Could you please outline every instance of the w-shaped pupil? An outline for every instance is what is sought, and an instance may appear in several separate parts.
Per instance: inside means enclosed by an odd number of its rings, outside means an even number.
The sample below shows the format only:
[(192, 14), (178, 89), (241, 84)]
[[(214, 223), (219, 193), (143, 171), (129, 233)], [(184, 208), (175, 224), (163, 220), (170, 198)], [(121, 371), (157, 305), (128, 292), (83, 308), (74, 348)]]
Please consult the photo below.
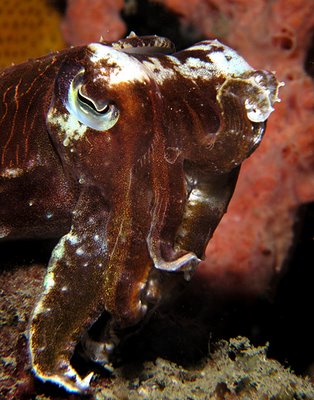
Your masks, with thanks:
[(79, 101), (93, 110), (99, 114), (106, 114), (109, 110), (109, 104), (106, 104), (102, 107), (97, 107), (97, 105), (90, 99), (86, 97), (78, 90), (78, 97)]

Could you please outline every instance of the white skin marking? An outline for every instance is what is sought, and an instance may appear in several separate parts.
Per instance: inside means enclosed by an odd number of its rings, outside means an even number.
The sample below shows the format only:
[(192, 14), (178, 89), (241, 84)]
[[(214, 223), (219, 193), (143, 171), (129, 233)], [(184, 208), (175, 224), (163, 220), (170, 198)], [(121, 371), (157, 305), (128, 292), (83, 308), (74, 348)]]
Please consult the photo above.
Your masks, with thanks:
[(54, 250), (52, 254), (52, 256), (49, 263), (47, 273), (44, 280), (44, 289), (41, 295), (41, 297), (35, 308), (33, 313), (33, 317), (39, 314), (44, 313), (48, 311), (50, 311), (50, 309), (45, 308), (43, 304), (44, 299), (51, 289), (53, 289), (55, 285), (54, 274), (54, 263), (52, 260), (56, 257), (61, 258), (64, 251), (64, 242), (63, 238), (62, 238), (57, 245)]
[(84, 250), (80, 247), (81, 248), (76, 249), (76, 254), (80, 256), (84, 254)]
[(60, 128), (63, 139), (63, 145), (66, 147), (73, 143), (73, 141), (78, 141), (84, 137), (88, 127), (80, 122), (71, 114), (59, 114), (57, 110), (53, 107), (48, 111), (47, 119), (50, 124), (58, 126)]
[(138, 306), (142, 313), (144, 314), (146, 313), (148, 308), (146, 304), (143, 304), (140, 300)]
[(211, 46), (209, 45), (211, 44), (200, 44), (198, 45), (192, 46), (184, 50), (185, 51), (203, 51), (207, 52)]
[(213, 52), (208, 54), (207, 58), (212, 61), (216, 71), (220, 74), (227, 75), (240, 75), (245, 72), (253, 70), (253, 68), (241, 57), (235, 52), (228, 48), (225, 48), (224, 52), (218, 51), (220, 52)]
[[(88, 47), (92, 52), (90, 60), (96, 66), (104, 61), (108, 66), (100, 68), (100, 73), (96, 79), (103, 79), (105, 78), (109, 86), (113, 86), (125, 82), (134, 82), (138, 81), (144, 83), (150, 80), (142, 65), (137, 59), (131, 56), (107, 46), (96, 43), (91, 43)], [(115, 67), (108, 68), (111, 64)]]
[(0, 229), (0, 239), (5, 237), (9, 235), (11, 231), (11, 229), (7, 227), (3, 226), (1, 226)]
[(272, 102), (271, 102), (273, 95), (268, 88), (264, 88), (263, 85), (259, 85), (259, 80), (253, 77), (247, 80), (251, 83), (251, 85), (256, 87), (256, 96), (254, 96), (254, 102), (250, 101), (250, 99), (246, 99), (245, 103), (245, 107), (247, 111), (247, 115), (249, 119), (253, 122), (261, 122), (265, 121), (274, 110), (272, 106)]
[(45, 277), (44, 284), (45, 290), (50, 291), (55, 285), (54, 275), (53, 271), (48, 271), (48, 272)]
[(179, 271), (183, 267), (191, 265), (191, 268), (194, 269), (194, 266), (200, 261), (194, 253), (190, 252), (180, 257), (174, 261), (165, 261), (162, 257), (159, 250), (158, 245), (156, 245), (153, 239), (155, 232), (154, 232), (156, 225), (157, 227), (156, 221), (163, 220), (165, 213), (165, 209), (166, 200), (157, 195), (155, 200), (155, 204), (153, 212), (153, 222), (150, 229), (147, 239), (148, 248), (152, 259), (154, 263), (155, 268), (163, 270), (172, 271)]
[(54, 382), (58, 385), (62, 386), (70, 392), (77, 393), (84, 391), (88, 389), (90, 384), (90, 381), (93, 375), (93, 371), (82, 380), (76, 372), (71, 366), (67, 366), (67, 370), (65, 371), (64, 376), (52, 375), (45, 375), (44, 371), (37, 369), (37, 365), (33, 365), (33, 369), (38, 377), (39, 377), (44, 381)]
[(114, 345), (111, 343), (105, 343), (104, 346), (108, 352), (112, 352), (114, 349)]
[(75, 244), (79, 243), (79, 239), (77, 235), (69, 233), (68, 235), (67, 233), (67, 239), (71, 244)]
[(23, 169), (19, 168), (6, 168), (2, 173), (1, 171), (0, 177), (7, 178), (15, 178), (19, 176), (23, 175), (24, 171)]
[(147, 61), (142, 61), (143, 65), (153, 72), (154, 76), (154, 80), (159, 84), (162, 84), (165, 80), (170, 79), (172, 79), (176, 74), (176, 73), (173, 68), (167, 68), (163, 67), (159, 60), (156, 58), (152, 57), (148, 57)]
[[(165, 80), (173, 78), (177, 73), (188, 79), (194, 80), (200, 78), (208, 80), (212, 75), (223, 75), (221, 76), (239, 75), (247, 71), (253, 70), (245, 60), (234, 51), (228, 47), (223, 45), (217, 41), (209, 41), (199, 45), (193, 46), (184, 51), (195, 51), (193, 50), (203, 51), (207, 57), (208, 61), (204, 61), (194, 57), (188, 57), (183, 64), (174, 56), (165, 56), (171, 64), (171, 68), (164, 68), (158, 59), (151, 57), (142, 63), (153, 72), (155, 81), (161, 85)], [(216, 47), (220, 48), (223, 47), (224, 51), (218, 51), (207, 54), (211, 49), (215, 49)]]
[(187, 58), (186, 62), (179, 67), (175, 67), (175, 70), (179, 73), (185, 78), (194, 80), (198, 78), (203, 78), (207, 80), (210, 76), (214, 75), (215, 71), (214, 66), (208, 62), (202, 61), (196, 58), (190, 57), (188, 58)]
[(210, 50), (219, 49), (223, 48), (224, 49), (224, 53), (228, 55), (229, 56), (240, 56), (233, 49), (227, 46), (215, 39), (216, 40), (207, 40), (203, 41), (200, 43), (192, 46), (184, 50), (185, 51), (202, 51), (207, 52)]

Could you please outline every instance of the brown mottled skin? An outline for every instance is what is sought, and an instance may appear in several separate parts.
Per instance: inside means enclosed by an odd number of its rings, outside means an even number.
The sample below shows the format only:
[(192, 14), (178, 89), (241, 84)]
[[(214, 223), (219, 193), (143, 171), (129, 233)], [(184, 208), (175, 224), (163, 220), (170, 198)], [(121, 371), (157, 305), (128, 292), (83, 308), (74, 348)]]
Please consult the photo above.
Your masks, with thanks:
[[(18, 169), (18, 176), (12, 178), (1, 175), (0, 197), (1, 227), (6, 227), (9, 231), (5, 238), (51, 237), (66, 233), (70, 226), (70, 212), (76, 202), (77, 195), (69, 186), (59, 158), (52, 145), (46, 127), (46, 115), (50, 104), (54, 86), (53, 81), (61, 62), (60, 57), (53, 54), (39, 59), (32, 59), (26, 63), (8, 68), (0, 73), (0, 122), (1, 172), (7, 168)], [(46, 219), (47, 210), (58, 214), (53, 222)]]
[[(265, 128), (265, 122), (251, 122), (243, 103), (247, 97), (259, 102), (255, 86), (250, 83), (253, 70), (243, 73), (201, 72), (191, 63), (191, 78), (179, 69), (188, 66), (191, 56), (211, 66), (210, 53), (224, 53), (225, 47), (217, 42), (203, 42), (209, 50), (197, 49), (175, 53), (178, 69), (173, 68), (174, 58), (164, 55), (166, 49), (172, 52), (172, 43), (162, 38), (139, 38), (132, 35), (120, 42), (96, 44), (97, 49), (107, 46), (114, 49), (113, 58), (118, 53), (129, 58), (130, 63), (105, 57), (91, 62), (91, 56), (99, 51), (87, 46), (73, 48), (6, 69), (0, 75), (0, 233), (4, 240), (35, 237), (62, 237), (51, 257), (43, 293), (34, 311), (30, 331), (30, 349), (34, 371), (41, 379), (53, 381), (71, 391), (85, 390), (87, 386), (69, 364), (75, 346), (105, 310), (110, 316), (102, 340), (94, 352), (92, 340), (84, 340), (88, 355), (96, 361), (105, 363), (118, 340), (116, 332), (138, 323), (153, 306), (161, 300), (168, 287), (160, 285), (159, 277), (166, 271), (193, 272), (203, 254), (206, 244), (225, 211), (235, 185), (240, 164), (257, 147)], [(69, 127), (69, 113), (67, 106), (69, 85), (84, 67), (82, 94), (96, 103), (108, 99), (119, 109), (119, 119), (106, 131), (96, 130), (77, 121)], [(116, 84), (111, 84), (119, 72), (132, 67), (141, 70), (138, 79), (120, 79)], [(267, 75), (274, 102), (277, 84), (272, 74), (260, 72)], [(162, 74), (175, 71), (168, 79)], [(176, 273), (177, 279), (182, 280), (182, 273)], [(74, 137), (81, 128), (83, 133)]]

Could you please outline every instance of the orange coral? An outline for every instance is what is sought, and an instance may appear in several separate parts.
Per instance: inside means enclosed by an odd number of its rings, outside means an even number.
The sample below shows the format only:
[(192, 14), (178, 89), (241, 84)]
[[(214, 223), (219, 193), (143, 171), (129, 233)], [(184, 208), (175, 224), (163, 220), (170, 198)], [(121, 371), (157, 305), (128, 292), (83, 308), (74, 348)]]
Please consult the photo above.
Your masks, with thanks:
[(45, 0), (30, 0), (26, 1), (16, 0), (7, 0), (0, 3), (0, 67), (11, 65), (11, 63), (19, 63), (24, 61), (31, 57), (37, 57), (45, 54), (51, 51), (57, 50), (65, 46), (60, 30), (61, 15)]

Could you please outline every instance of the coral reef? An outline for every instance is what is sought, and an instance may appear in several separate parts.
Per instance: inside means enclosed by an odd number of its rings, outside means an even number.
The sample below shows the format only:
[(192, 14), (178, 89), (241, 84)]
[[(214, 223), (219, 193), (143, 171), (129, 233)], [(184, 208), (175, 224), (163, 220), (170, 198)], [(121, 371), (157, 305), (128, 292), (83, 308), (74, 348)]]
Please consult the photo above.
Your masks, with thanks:
[(8, 0), (0, 3), (0, 68), (10, 65), (13, 63), (19, 63), (24, 61), (31, 57), (37, 57), (46, 54), (51, 51), (58, 50), (66, 46), (62, 37), (60, 29), (61, 16), (56, 9), (49, 4), (47, 0), (30, 0), (26, 2), (17, 0)]
[(276, 361), (267, 359), (266, 354), (267, 347), (253, 347), (246, 338), (238, 337), (229, 341), (222, 341), (218, 343), (210, 359), (205, 360), (197, 367), (186, 369), (162, 359), (158, 359), (154, 362), (146, 362), (140, 375), (130, 378), (119, 369), (116, 374), (114, 387), (101, 390), (97, 398), (100, 400), (108, 398), (117, 399), (121, 398), (121, 391), (129, 400), (142, 399), (167, 400), (184, 399), (240, 400), (245, 399), (258, 400), (263, 399), (268, 400), (289, 400), (293, 398), (311, 399), (314, 394), (314, 389), (310, 383), (295, 376), (290, 371), (285, 369)]

